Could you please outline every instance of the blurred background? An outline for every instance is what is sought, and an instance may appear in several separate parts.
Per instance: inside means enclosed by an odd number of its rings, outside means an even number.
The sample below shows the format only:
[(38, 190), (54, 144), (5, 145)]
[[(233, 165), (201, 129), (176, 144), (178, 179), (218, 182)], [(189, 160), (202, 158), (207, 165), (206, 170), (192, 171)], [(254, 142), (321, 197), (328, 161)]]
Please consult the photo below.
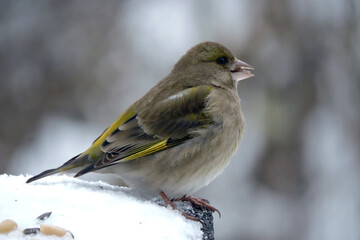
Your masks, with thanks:
[[(193, 45), (206, 40), (216, 41), (228, 47), (240, 59), (254, 66), (256, 76), (239, 83), (239, 91), (246, 120), (246, 127), (240, 148), (229, 166), (220, 177), (197, 194), (207, 199), (223, 213), (221, 220), (215, 215), (215, 238), (225, 240), (279, 240), (360, 239), (360, 98), (360, 0), (284, 0), (162, 1), (0, 1), (0, 173), (17, 174), (35, 174), (58, 165), (86, 149), (96, 137), (132, 103), (169, 72), (177, 60)], [(105, 179), (102, 175), (92, 174), (91, 179)]]

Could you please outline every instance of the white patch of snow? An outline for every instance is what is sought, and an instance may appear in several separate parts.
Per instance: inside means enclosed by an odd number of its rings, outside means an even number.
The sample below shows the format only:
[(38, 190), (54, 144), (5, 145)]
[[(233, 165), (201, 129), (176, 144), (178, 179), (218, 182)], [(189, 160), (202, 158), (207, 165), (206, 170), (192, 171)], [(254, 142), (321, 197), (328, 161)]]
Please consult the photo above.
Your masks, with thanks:
[(201, 223), (185, 219), (179, 212), (158, 205), (152, 202), (139, 199), (133, 196), (131, 190), (127, 188), (114, 186), (101, 182), (90, 182), (63, 176), (52, 176), (26, 185), (27, 176), (0, 175), (0, 222), (5, 219), (11, 219), (17, 222), (19, 230), (6, 234), (0, 234), (0, 240), (5, 239), (9, 240), (16, 239), (71, 239), (70, 234), (60, 238), (54, 236), (36, 235), (23, 235), (22, 230), (28, 228), (39, 227), (39, 222), (36, 218), (43, 213), (51, 211), (52, 215), (43, 222), (64, 228), (72, 232), (76, 239), (173, 239), (202, 239)]

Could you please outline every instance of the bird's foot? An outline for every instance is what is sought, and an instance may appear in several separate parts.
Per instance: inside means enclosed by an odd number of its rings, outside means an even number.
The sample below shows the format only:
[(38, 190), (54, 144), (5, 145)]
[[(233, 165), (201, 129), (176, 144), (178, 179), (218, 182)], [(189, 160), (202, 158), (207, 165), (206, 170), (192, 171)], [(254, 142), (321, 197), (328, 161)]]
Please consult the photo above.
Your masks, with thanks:
[(219, 214), (219, 218), (221, 218), (221, 214), (219, 210), (209, 204), (209, 203), (206, 199), (202, 199), (196, 198), (192, 196), (188, 196), (184, 195), (183, 197), (175, 199), (175, 200), (184, 201), (189, 201), (193, 204), (200, 207), (205, 207), (212, 212), (217, 212)]
[(201, 221), (197, 218), (188, 214), (183, 212), (176, 207), (173, 202), (173, 201), (168, 198), (166, 194), (162, 191), (159, 193), (161, 197), (162, 197), (166, 204), (170, 206), (173, 210), (177, 210), (186, 218), (190, 220), (196, 221), (199, 222)]

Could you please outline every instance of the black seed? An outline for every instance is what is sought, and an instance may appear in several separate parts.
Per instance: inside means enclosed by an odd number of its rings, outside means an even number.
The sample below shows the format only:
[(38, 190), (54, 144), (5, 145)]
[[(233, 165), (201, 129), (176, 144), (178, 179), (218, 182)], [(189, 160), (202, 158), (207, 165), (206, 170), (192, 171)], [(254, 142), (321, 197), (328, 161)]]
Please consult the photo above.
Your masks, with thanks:
[(27, 235), (32, 234), (36, 234), (40, 232), (40, 228), (27, 228), (23, 230), (23, 234)]
[(45, 213), (44, 213), (37, 217), (38, 220), (44, 220), (44, 219), (49, 217), (52, 213), (53, 212), (47, 212)]

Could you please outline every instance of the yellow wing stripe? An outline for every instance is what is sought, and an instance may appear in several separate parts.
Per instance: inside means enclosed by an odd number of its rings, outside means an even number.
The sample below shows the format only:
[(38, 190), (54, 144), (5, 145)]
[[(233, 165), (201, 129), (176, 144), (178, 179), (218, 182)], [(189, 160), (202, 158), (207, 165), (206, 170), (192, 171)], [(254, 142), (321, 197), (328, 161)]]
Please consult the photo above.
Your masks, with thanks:
[(133, 106), (132, 106), (120, 116), (104, 133), (84, 152), (83, 151), (82, 155), (89, 154), (90, 156), (93, 154), (97, 154), (98, 151), (100, 155), (101, 154), (100, 145), (105, 141), (108, 136), (128, 120), (136, 115), (136, 112)]
[(121, 162), (125, 162), (133, 160), (150, 154), (163, 150), (167, 148), (167, 140), (164, 140), (160, 142), (155, 144), (152, 146), (142, 151), (136, 153), (124, 158), (119, 161), (117, 161), (118, 163)]

